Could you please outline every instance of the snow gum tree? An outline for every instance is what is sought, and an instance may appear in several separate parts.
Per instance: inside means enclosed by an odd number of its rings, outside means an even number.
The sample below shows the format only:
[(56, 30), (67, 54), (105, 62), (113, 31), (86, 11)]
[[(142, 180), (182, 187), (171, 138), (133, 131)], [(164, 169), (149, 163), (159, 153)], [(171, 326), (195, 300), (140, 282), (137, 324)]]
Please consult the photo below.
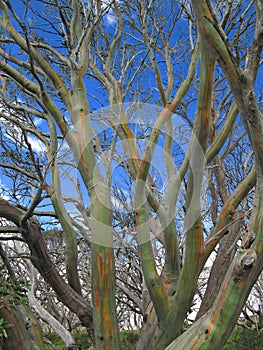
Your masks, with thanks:
[[(24, 273), (31, 280), (32, 288), (28, 295), (30, 307), (59, 334), (69, 350), (77, 347), (68, 329), (59, 322), (59, 312), (52, 312), (39, 291), (38, 278), (55, 294), (55, 298), (86, 328), (96, 349), (121, 349), (119, 336), (122, 310), (142, 321), (137, 349), (221, 349), (227, 340), (263, 267), (262, 224), (263, 134), (260, 73), (262, 77), (263, 6), (261, 1), (163, 1), (39, 0), (0, 0), (0, 122), (1, 182), (0, 215), (3, 223), (0, 229), (1, 259), (14, 276)], [(60, 261), (52, 248), (51, 237), (57, 237), (62, 243)], [(16, 258), (21, 270), (14, 269)]]

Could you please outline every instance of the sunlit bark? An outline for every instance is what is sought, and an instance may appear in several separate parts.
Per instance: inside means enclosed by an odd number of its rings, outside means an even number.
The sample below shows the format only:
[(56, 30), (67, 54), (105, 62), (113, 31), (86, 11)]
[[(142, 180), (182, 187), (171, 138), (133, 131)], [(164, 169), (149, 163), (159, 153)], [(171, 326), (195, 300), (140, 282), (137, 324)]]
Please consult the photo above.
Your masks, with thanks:
[[(15, 185), (9, 201), (0, 198), (0, 216), (13, 223), (30, 250), (32, 262), (59, 298), (92, 333), (96, 349), (118, 350), (120, 346), (116, 302), (116, 283), (144, 315), (144, 323), (136, 349), (221, 349), (235, 324), (252, 287), (263, 268), (262, 225), (263, 132), (262, 115), (258, 103), (256, 82), (262, 59), (263, 33), (263, 13), (261, 1), (254, 1), (247, 5), (241, 2), (173, 1), (119, 2), (85, 1), (73, 0), (65, 6), (63, 1), (39, 1), (48, 14), (33, 8), (29, 1), (24, 8), (24, 18), (17, 13), (12, 1), (0, 1), (1, 47), (0, 51), (1, 93), (3, 104), (0, 115), (8, 127), (12, 126), (13, 132), (1, 141), (1, 151), (4, 158), (0, 165), (5, 172), (21, 176), (26, 196), (31, 197), (27, 208), (23, 207), (23, 198)], [(51, 216), (58, 220), (65, 244), (62, 270), (66, 273), (67, 284), (53, 262), (42, 235), (40, 224), (45, 214), (40, 208), (47, 200), (54, 211)], [(62, 179), (64, 175), (70, 180), (71, 174), (60, 173), (61, 160), (59, 153), (63, 147), (66, 142), (73, 157), (66, 164), (78, 174), (73, 180), (78, 198), (70, 198), (79, 212), (75, 217), (67, 209)], [(129, 275), (129, 271), (118, 272), (116, 266), (127, 267), (133, 253), (138, 267), (138, 295), (143, 288), (145, 304), (130, 292), (128, 279), (116, 282), (116, 273)], [(211, 267), (206, 293), (201, 293), (201, 305), (195, 321), (190, 325), (188, 317), (196, 300), (199, 279), (214, 251), (216, 256)], [(83, 240), (88, 248), (84, 254), (90, 254), (92, 300), (84, 300), (88, 293), (82, 289), (86, 282), (79, 268), (81, 253), (79, 246)], [(191, 130), (190, 141), (181, 161), (177, 160), (177, 124), (172, 124), (180, 118)], [(143, 104), (161, 105), (146, 126), (142, 124)], [(159, 150), (160, 173), (165, 173), (166, 184), (159, 185), (155, 172), (154, 157)], [(33, 135), (45, 145), (45, 152), (37, 154), (32, 148), (27, 135)], [(31, 28), (26, 19), (29, 13), (41, 22)], [(120, 170), (115, 189), (113, 169), (117, 164)], [(242, 121), (242, 134), (236, 139), (235, 129), (240, 126), (240, 114)], [(108, 109), (91, 114), (98, 107), (108, 105)], [(134, 246), (130, 246), (125, 234), (133, 237)], [(17, 89), (22, 95), (21, 101), (14, 96)], [(43, 22), (48, 30), (47, 38), (42, 30)], [(135, 125), (130, 117), (132, 113), (138, 117)], [(112, 195), (122, 190), (122, 198)], [(16, 132), (22, 134), (21, 139), (16, 140)], [(120, 259), (121, 251), (130, 251)], [(30, 182), (31, 189), (26, 188), (26, 179)], [(208, 184), (203, 181), (208, 171)], [(179, 144), (185, 137), (183, 129)], [(130, 182), (129, 191), (125, 185), (125, 181)], [(206, 209), (201, 205), (205, 197)], [(40, 311), (39, 304), (30, 297)], [(114, 247), (114, 238), (120, 246)]]

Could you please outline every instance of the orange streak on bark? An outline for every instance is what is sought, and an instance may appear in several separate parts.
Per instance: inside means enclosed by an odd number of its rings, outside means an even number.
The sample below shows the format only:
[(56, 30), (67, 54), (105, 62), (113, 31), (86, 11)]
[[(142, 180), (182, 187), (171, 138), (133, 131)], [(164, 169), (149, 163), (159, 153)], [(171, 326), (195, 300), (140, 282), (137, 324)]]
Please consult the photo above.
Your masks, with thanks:
[(110, 285), (111, 279), (111, 275), (113, 268), (113, 260), (110, 251), (106, 253), (106, 262), (102, 261), (104, 260), (101, 252), (97, 253), (98, 282), (98, 288), (95, 287), (95, 298), (96, 308), (102, 322), (105, 333), (106, 340), (107, 338), (110, 342), (110, 339), (115, 336), (112, 332), (113, 328), (111, 324), (111, 314), (109, 303)]
[(106, 329), (108, 337), (107, 337), (109, 340), (109, 336), (111, 335), (111, 330), (112, 328), (110, 324), (111, 320), (111, 315), (108, 299), (109, 301), (110, 285), (111, 277), (109, 274), (109, 272), (113, 272), (112, 271), (113, 264), (111, 255), (108, 253), (106, 257), (106, 265), (105, 284), (105, 294), (104, 303), (105, 301), (104, 309), (104, 313), (103, 311), (104, 317), (105, 329)]
[[(223, 306), (225, 302), (227, 297), (227, 293), (229, 286), (228, 282), (227, 284), (226, 282), (223, 286), (221, 295), (220, 302), (217, 306), (218, 307), (214, 310), (212, 315), (211, 316), (211, 323), (214, 325), (218, 319), (218, 315), (222, 309), (222, 305)], [(244, 280), (241, 280), (241, 279), (235, 283), (244, 284)], [(243, 287), (241, 286), (240, 286), (241, 288)], [(227, 308), (227, 303), (226, 306)]]
[(98, 281), (99, 284), (96, 289), (96, 284), (95, 287), (96, 303), (96, 307), (99, 313), (101, 312), (100, 296), (100, 292), (102, 288), (102, 283), (101, 279), (102, 273), (102, 266), (103, 262), (102, 255), (99, 251), (97, 254), (97, 263)]
[(83, 165), (86, 171), (89, 178), (91, 178), (91, 174), (90, 173), (89, 168), (86, 161), (83, 150), (80, 140), (78, 136), (75, 137), (75, 138), (78, 145), (78, 146), (80, 153), (80, 157)]
[(81, 153), (81, 159), (85, 169), (89, 178), (91, 177), (91, 175), (87, 164), (83, 153)]
[(40, 344), (42, 343), (42, 339), (41, 334), (38, 327), (33, 323), (32, 326), (33, 329), (37, 339), (38, 343)]
[(198, 256), (198, 260), (196, 264), (195, 273), (197, 279), (199, 275), (199, 273), (201, 259), (203, 256), (204, 243), (203, 238), (203, 232), (201, 223), (200, 222), (198, 229), (198, 237), (197, 246)]
[(193, 350), (198, 343), (199, 341), (199, 339), (201, 335), (201, 333), (199, 333), (198, 336), (193, 344), (190, 349), (191, 350)]
[(137, 150), (134, 144), (134, 137), (127, 123), (125, 122), (123, 125), (126, 135), (127, 139), (129, 142), (131, 149), (133, 160), (138, 167), (139, 165), (139, 159)]
[(82, 128), (84, 140), (88, 139), (86, 137), (86, 130), (85, 121), (85, 117), (86, 117), (84, 112), (82, 109), (80, 112), (80, 117)]
[(207, 339), (211, 333), (214, 326), (214, 323), (213, 322), (209, 322), (207, 327), (206, 330), (206, 335), (205, 339)]

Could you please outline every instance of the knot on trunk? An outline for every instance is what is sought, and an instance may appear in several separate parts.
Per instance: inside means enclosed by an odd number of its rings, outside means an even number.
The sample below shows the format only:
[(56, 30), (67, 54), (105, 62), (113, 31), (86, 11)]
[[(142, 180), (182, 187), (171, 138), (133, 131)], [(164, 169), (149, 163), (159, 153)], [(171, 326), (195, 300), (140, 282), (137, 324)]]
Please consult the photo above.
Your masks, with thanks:
[(257, 260), (257, 256), (255, 251), (252, 249), (244, 249), (246, 250), (242, 250), (239, 252), (240, 256), (238, 257), (235, 271), (236, 273), (236, 279), (241, 279), (245, 274), (245, 272), (253, 268)]
[(256, 253), (253, 249), (252, 251), (245, 255), (241, 260), (241, 266), (242, 270), (246, 271), (247, 270), (251, 269), (254, 265), (257, 259)]

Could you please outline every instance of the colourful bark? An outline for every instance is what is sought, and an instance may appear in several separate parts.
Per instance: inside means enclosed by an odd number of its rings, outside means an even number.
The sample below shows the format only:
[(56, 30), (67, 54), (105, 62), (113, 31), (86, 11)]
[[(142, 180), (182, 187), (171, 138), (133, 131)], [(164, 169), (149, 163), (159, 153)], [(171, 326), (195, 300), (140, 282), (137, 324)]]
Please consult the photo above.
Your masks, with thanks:
[(116, 350), (120, 348), (115, 301), (115, 268), (113, 251), (111, 214), (109, 198), (109, 193), (104, 184), (98, 184), (97, 190), (91, 198), (92, 232), (92, 241), (91, 245), (92, 253), (92, 284), (93, 306), (93, 316), (95, 335), (95, 341), (96, 349), (105, 350)]
[[(153, 349), (163, 349), (180, 334), (187, 313), (191, 305), (200, 271), (200, 267), (202, 262), (204, 242), (203, 241), (203, 231), (200, 216), (200, 191), (202, 182), (204, 165), (205, 159), (204, 154), (206, 150), (210, 128), (211, 109), (212, 97), (212, 88), (214, 73), (214, 60), (206, 48), (201, 44), (201, 80), (198, 103), (198, 109), (195, 120), (193, 134), (193, 144), (190, 162), (190, 172), (187, 190), (187, 209), (185, 226), (186, 232), (185, 257), (177, 285), (173, 286), (174, 291), (168, 301), (168, 306), (163, 306), (163, 310), (167, 309), (167, 313), (164, 321), (159, 317), (164, 315), (158, 308), (163, 304), (160, 295), (151, 293), (153, 283), (149, 280), (149, 285), (148, 289), (158, 318), (158, 327), (151, 327), (147, 336), (152, 338), (140, 345), (139, 349), (146, 349), (146, 346)], [(148, 171), (148, 165), (151, 160), (152, 149), (149, 147), (145, 153), (139, 170), (138, 179), (145, 180), (145, 175)], [(157, 141), (159, 124), (167, 120), (168, 115), (164, 112), (160, 116), (155, 128), (152, 132), (151, 147), (153, 148)], [(139, 233), (144, 228), (146, 231), (145, 223), (146, 217), (141, 206), (142, 213), (138, 209), (137, 226)], [(138, 196), (142, 196), (141, 180), (137, 185), (136, 192)], [(150, 265), (148, 260), (144, 273), (149, 279), (150, 272), (146, 270)], [(140, 221), (140, 216), (145, 216), (145, 220)], [(158, 280), (158, 276), (155, 276), (155, 280)], [(143, 238), (146, 237), (146, 232), (144, 234)], [(139, 203), (143, 200), (141, 197)]]

